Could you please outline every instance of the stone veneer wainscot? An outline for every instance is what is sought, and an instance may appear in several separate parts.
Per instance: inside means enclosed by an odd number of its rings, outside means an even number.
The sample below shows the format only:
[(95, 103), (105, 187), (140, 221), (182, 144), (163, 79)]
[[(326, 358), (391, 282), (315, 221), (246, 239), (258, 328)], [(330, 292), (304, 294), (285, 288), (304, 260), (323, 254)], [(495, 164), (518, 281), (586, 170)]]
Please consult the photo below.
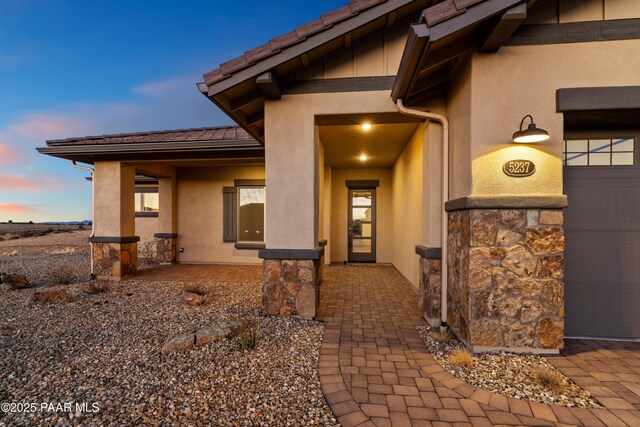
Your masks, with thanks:
[(516, 351), (532, 350), (552, 353), (563, 347), (564, 325), (564, 286), (562, 280), (564, 273), (564, 249), (563, 214), (561, 210), (521, 209), (471, 209), (450, 212), (448, 226), (448, 322), (455, 333), (474, 352), (502, 348), (509, 348)]

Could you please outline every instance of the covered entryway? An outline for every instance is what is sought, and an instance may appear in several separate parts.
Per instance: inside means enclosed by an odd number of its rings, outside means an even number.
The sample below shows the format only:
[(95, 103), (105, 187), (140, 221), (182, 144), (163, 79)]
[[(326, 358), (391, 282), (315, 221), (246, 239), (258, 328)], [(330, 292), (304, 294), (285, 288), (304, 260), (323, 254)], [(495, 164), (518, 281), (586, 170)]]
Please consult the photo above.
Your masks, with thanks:
[(566, 335), (631, 339), (640, 337), (640, 167), (637, 152), (638, 134), (600, 133), (590, 138), (570, 138), (565, 143), (564, 189), (570, 203), (565, 213), (566, 244), (565, 249), (565, 289)]

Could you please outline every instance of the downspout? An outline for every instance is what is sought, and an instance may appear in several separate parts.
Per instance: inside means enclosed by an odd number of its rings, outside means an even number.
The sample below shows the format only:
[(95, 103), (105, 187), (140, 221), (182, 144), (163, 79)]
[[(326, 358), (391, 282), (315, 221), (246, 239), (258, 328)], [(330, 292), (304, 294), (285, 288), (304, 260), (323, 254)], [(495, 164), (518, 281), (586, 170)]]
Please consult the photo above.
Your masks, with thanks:
[[(76, 168), (88, 171), (91, 173), (92, 193), (92, 221), (91, 236), (89, 237), (94, 237), (95, 221), (95, 197), (94, 190), (95, 186), (94, 175), (94, 169), (90, 167), (78, 165), (76, 161), (72, 161), (72, 165)], [(93, 247), (93, 243), (90, 243), (90, 258), (91, 278), (95, 278), (94, 270)]]
[(442, 250), (441, 273), (441, 329), (447, 328), (447, 301), (448, 279), (447, 250), (448, 240), (448, 216), (445, 208), (445, 204), (449, 199), (449, 121), (445, 116), (433, 113), (407, 108), (403, 105), (402, 98), (396, 101), (399, 111), (403, 114), (423, 118), (428, 121), (435, 121), (441, 124), (442, 128), (442, 216), (441, 226), (442, 228), (441, 239)]

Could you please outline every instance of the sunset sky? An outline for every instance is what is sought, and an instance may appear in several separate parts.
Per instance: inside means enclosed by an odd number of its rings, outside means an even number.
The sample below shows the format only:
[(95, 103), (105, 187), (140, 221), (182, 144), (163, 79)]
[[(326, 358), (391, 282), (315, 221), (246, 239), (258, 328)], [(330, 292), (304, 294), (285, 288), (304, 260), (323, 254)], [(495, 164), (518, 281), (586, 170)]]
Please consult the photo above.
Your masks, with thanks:
[(84, 179), (86, 173), (73, 168), (70, 162), (38, 154), (34, 147), (46, 145), (44, 140), (77, 136), (231, 124), (230, 120), (196, 90), (195, 83), (202, 80), (202, 74), (215, 68), (219, 64), (344, 4), (348, 0), (324, 0), (320, 2), (293, 0), (200, 1), (96, 0), (0, 0), (0, 221), (63, 221), (91, 219), (91, 184)]

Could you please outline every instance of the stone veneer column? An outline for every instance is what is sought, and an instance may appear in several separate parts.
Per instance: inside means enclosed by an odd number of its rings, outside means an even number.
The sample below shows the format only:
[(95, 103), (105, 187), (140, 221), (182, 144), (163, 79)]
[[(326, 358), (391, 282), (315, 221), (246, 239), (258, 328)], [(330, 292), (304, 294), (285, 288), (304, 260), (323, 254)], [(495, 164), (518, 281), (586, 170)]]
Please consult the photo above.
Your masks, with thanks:
[(416, 247), (416, 252), (420, 257), (420, 262), (419, 267), (420, 271), (419, 294), (419, 300), (418, 307), (424, 310), (424, 317), (431, 326), (435, 327), (441, 325), (441, 288), (442, 252), (441, 248), (430, 248), (420, 245)]
[(264, 259), (263, 264), (263, 295), (262, 302), (264, 314), (271, 315), (296, 315), (312, 320), (316, 315), (319, 304), (319, 293), (323, 275), (323, 263), (324, 247), (320, 246), (313, 250), (263, 249), (259, 251), (260, 257)]
[(470, 209), (449, 212), (448, 236), (448, 324), (473, 352), (503, 348), (520, 351), (556, 352), (563, 347), (564, 329), (564, 249), (563, 214), (561, 209)]
[(138, 265), (137, 252), (137, 242), (139, 238), (134, 236), (130, 238), (116, 239), (102, 237), (93, 237), (88, 239), (92, 244), (92, 255), (94, 262), (94, 274), (99, 278), (120, 278), (132, 275), (136, 273)]
[(175, 264), (177, 259), (177, 233), (155, 233), (154, 235), (156, 242), (156, 260), (162, 265), (171, 264)]

